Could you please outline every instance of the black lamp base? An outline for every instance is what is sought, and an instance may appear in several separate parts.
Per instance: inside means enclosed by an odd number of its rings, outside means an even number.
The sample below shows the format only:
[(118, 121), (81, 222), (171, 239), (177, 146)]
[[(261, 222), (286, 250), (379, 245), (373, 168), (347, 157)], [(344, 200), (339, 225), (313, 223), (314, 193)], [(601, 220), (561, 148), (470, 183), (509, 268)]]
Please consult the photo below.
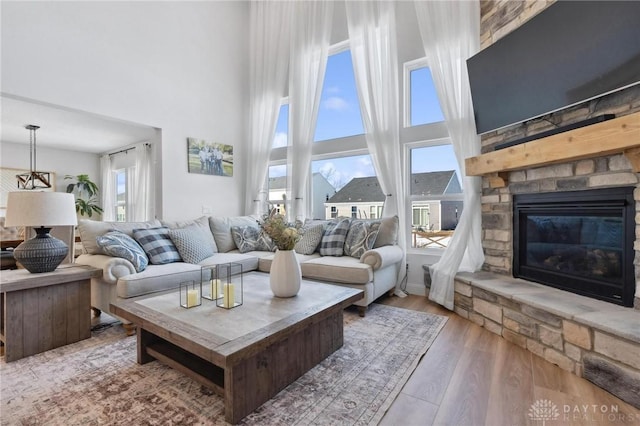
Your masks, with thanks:
[(41, 273), (54, 271), (57, 267), (68, 254), (68, 246), (62, 241), (49, 235), (51, 228), (40, 227), (35, 229), (37, 235), (33, 238), (25, 241), (14, 249), (13, 253), (15, 260), (31, 273)]

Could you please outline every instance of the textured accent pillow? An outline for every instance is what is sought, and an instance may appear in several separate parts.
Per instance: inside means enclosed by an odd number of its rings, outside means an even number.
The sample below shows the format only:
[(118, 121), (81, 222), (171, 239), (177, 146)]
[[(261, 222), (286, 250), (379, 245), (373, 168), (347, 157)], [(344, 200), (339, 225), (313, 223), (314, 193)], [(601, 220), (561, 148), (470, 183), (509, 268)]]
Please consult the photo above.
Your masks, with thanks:
[(103, 235), (96, 237), (96, 243), (102, 250), (102, 251), (111, 256), (125, 259), (131, 262), (137, 272), (141, 272), (145, 270), (148, 265), (149, 261), (142, 247), (131, 237), (119, 231), (110, 231)]
[(173, 229), (185, 228), (192, 225), (196, 225), (201, 233), (201, 234), (206, 241), (208, 245), (210, 245), (215, 255), (218, 251), (218, 249), (211, 230), (209, 223), (209, 216), (203, 216), (197, 219), (182, 221), (166, 221), (162, 220), (160, 225)]
[(379, 220), (373, 221), (354, 220), (351, 224), (345, 240), (344, 249), (345, 255), (357, 258), (359, 259), (366, 251), (372, 248), (375, 242), (381, 223)]
[(151, 264), (163, 264), (182, 261), (182, 260), (176, 247), (169, 236), (169, 229), (166, 227), (156, 227), (158, 228), (140, 229), (133, 229), (133, 237), (141, 246), (147, 255)]
[(196, 223), (182, 228), (174, 229), (169, 229), (169, 236), (176, 247), (183, 261), (189, 263), (196, 264), (209, 257), (215, 254), (211, 244), (205, 236), (200, 227)]
[(209, 217), (209, 225), (217, 246), (219, 253), (225, 253), (237, 248), (232, 235), (231, 230), (231, 226), (250, 226), (257, 227), (259, 216), (255, 215), (253, 216), (223, 217)]
[(311, 255), (315, 252), (319, 244), (322, 239), (324, 228), (324, 224), (319, 224), (315, 225), (305, 225), (302, 229), (303, 234), (300, 240), (295, 244), (294, 250), (299, 254)]
[(235, 244), (241, 254), (252, 251), (274, 251), (275, 247), (270, 237), (260, 230), (262, 229), (255, 226), (232, 226), (231, 231)]
[(319, 253), (323, 256), (342, 256), (344, 243), (349, 229), (350, 219), (343, 219), (338, 221), (330, 222), (325, 229), (320, 245)]

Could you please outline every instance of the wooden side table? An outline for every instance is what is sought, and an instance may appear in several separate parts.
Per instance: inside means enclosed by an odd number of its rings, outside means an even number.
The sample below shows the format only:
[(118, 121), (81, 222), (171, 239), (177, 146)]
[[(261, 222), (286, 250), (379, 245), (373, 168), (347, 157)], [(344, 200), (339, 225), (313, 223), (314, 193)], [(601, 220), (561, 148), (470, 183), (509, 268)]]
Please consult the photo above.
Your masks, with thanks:
[(2, 271), (0, 275), (0, 339), (4, 345), (5, 361), (9, 362), (44, 351), (89, 338), (91, 333), (90, 305), (91, 277), (98, 277), (102, 274), (101, 270), (82, 265), (68, 264), (59, 266), (54, 272), (33, 274), (23, 269)]

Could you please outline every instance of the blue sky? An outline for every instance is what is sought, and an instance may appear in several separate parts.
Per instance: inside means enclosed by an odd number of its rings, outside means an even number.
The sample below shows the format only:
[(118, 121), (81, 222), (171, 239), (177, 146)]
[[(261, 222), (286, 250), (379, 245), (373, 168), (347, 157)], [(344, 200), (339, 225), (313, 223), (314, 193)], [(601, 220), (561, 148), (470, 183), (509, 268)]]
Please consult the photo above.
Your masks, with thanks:
[[(347, 50), (329, 57), (321, 99), (314, 141), (318, 143), (328, 139), (363, 134), (364, 130), (358, 101), (350, 51)], [(417, 125), (442, 121), (443, 117), (428, 68), (420, 68), (411, 72), (411, 125)], [(341, 186), (345, 184), (354, 177), (374, 176), (375, 172), (369, 155), (316, 161), (312, 162), (312, 172), (331, 173), (333, 180)], [(455, 169), (460, 174), (451, 145), (437, 147), (413, 149), (411, 159), (412, 173)], [(283, 105), (281, 108), (274, 141), (274, 147), (287, 146), (288, 105)], [(286, 168), (282, 167), (271, 167), (271, 177), (285, 175)]]

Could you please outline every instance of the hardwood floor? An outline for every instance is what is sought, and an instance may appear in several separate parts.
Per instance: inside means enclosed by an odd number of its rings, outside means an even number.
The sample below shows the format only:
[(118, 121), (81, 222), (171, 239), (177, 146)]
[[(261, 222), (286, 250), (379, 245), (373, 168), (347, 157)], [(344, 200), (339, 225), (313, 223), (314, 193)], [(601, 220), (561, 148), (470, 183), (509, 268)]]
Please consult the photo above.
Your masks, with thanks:
[[(447, 316), (449, 320), (419, 364), (380, 424), (394, 426), (433, 425), (543, 425), (544, 416), (548, 426), (565, 425), (640, 425), (640, 411), (590, 382), (563, 370), (553, 364), (420, 296), (411, 295), (405, 298), (389, 297), (379, 299), (378, 303)], [(542, 403), (546, 399), (556, 406), (558, 417), (551, 411), (546, 417), (541, 414), (533, 418), (529, 416), (532, 405)]]

